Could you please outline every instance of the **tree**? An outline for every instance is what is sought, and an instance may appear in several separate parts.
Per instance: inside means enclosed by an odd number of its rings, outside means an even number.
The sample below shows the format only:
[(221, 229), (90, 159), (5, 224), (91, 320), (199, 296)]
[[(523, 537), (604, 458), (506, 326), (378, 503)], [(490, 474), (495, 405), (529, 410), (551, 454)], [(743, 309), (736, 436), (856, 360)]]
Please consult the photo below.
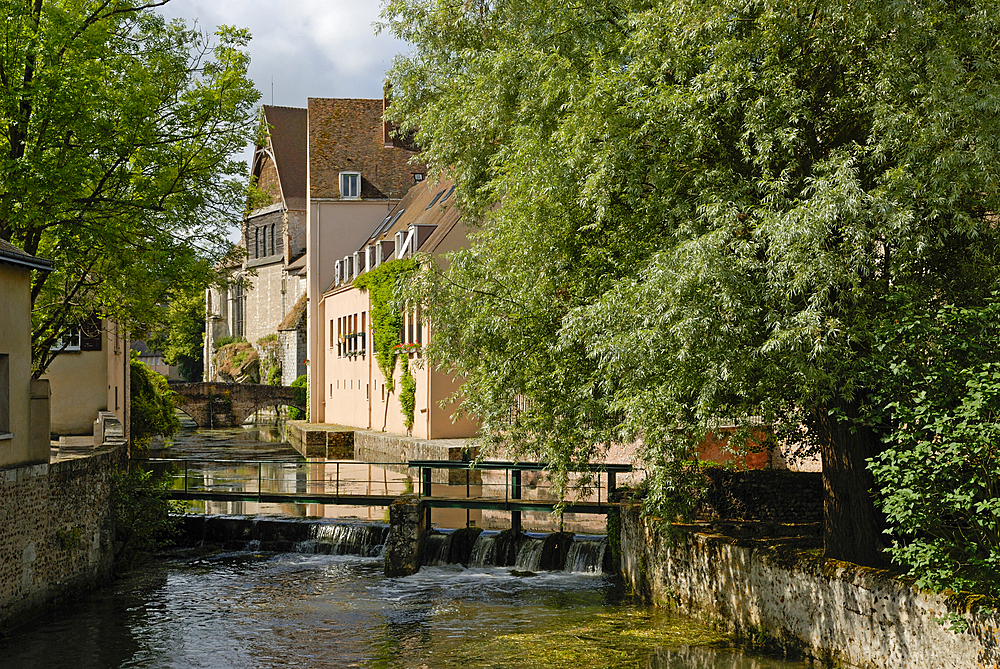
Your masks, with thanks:
[(179, 375), (187, 382), (198, 382), (202, 380), (204, 365), (205, 301), (204, 292), (206, 284), (195, 283), (191, 285), (178, 287), (168, 298), (168, 304), (162, 308), (165, 313), (162, 319), (164, 325), (162, 330), (149, 338), (148, 343), (152, 347), (163, 352), (164, 360), (167, 364), (177, 366)]
[(53, 273), (35, 273), (32, 286), (34, 374), (41, 375), (58, 351), (52, 347), (67, 330), (94, 315), (115, 318), (135, 334), (143, 334), (157, 318), (157, 306), (174, 286), (203, 281), (206, 264), (194, 260), (217, 255), (225, 245), (226, 227), (239, 218), (246, 191), (245, 166), (230, 158), (247, 144), (254, 127), (253, 107), (259, 96), (246, 76), (248, 32), (223, 26), (213, 39), (178, 22), (168, 23), (151, 9), (168, 1), (114, 0), (24, 0), (6, 4), (0, 35), (0, 237), (56, 263)]
[(151, 439), (156, 436), (169, 437), (175, 433), (180, 424), (174, 410), (173, 393), (164, 377), (148, 368), (144, 363), (134, 358), (131, 362), (131, 388), (130, 433), (132, 441), (141, 450), (148, 448)]
[(936, 309), (917, 304), (900, 305), (898, 320), (887, 324), (874, 335), (879, 347), (888, 352), (882, 368), (872, 370), (872, 376), (882, 382), (874, 389), (871, 420), (885, 430), (885, 449), (872, 465), (880, 503), (895, 534), (889, 550), (896, 562), (907, 566), (919, 587), (985, 595), (994, 607), (1000, 602), (1000, 406), (1000, 364), (995, 353), (1000, 342), (1000, 302), (996, 294), (979, 308), (958, 308), (949, 305)]
[(867, 460), (881, 453), (886, 426), (869, 419), (879, 381), (867, 374), (884, 360), (873, 334), (898, 317), (900, 304), (981, 305), (997, 282), (998, 151), (1000, 91), (997, 15), (989, 3), (831, 1), (772, 4), (723, 0), (652, 3), (625, 0), (573, 4), (391, 0), (384, 11), (385, 27), (416, 47), (393, 66), (391, 117), (411, 129), (433, 167), (454, 166), (466, 209), (484, 222), (468, 250), (455, 253), (446, 272), (424, 271), (414, 290), (435, 326), (427, 355), (468, 378), (462, 389), (466, 407), (483, 417), (483, 437), (501, 446), (522, 443), (559, 466), (570, 467), (607, 441), (641, 439), (656, 501), (677, 495), (693, 445), (719, 420), (771, 424), (784, 439), (823, 453), (827, 556), (869, 565), (885, 565), (883, 519), (873, 505)]

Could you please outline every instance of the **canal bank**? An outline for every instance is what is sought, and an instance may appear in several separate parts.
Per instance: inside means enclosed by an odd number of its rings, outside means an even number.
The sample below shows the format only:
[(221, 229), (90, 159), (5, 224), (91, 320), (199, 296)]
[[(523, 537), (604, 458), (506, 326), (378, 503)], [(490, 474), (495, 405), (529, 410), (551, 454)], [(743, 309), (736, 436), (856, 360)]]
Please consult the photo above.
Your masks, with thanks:
[(103, 443), (99, 448), (88, 447), (55, 453), (51, 462), (0, 470), (0, 635), (36, 616), (111, 581), (114, 541), (110, 502), (112, 473), (124, 463), (125, 447), (120, 423), (111, 416), (102, 430)]
[[(727, 634), (793, 655), (803, 655), (825, 664), (863, 669), (997, 669), (1000, 665), (1000, 621), (996, 616), (947, 597), (919, 591), (915, 586), (887, 572), (822, 558), (820, 551), (782, 524), (708, 522), (681, 527), (675, 536), (666, 536), (656, 521), (641, 517), (639, 504), (623, 504), (620, 529), (622, 571), (627, 583), (643, 600), (701, 619)], [(958, 621), (959, 629), (953, 632), (948, 620)]]
[[(399, 578), (386, 578), (378, 549), (386, 528), (377, 524), (341, 524), (261, 518), (198, 518), (192, 518), (194, 534), (229, 546), (176, 550), (94, 595), (62, 609), (0, 643), (3, 669), (105, 669), (112, 666), (154, 669), (195, 666), (204, 668), (359, 667), (386, 669), (451, 668), (602, 669), (805, 669), (805, 664), (750, 654), (732, 646), (723, 634), (683, 616), (630, 603), (615, 580), (597, 569), (599, 560), (567, 560), (561, 570), (528, 571), (471, 560), (468, 566), (443, 562), (444, 550), (430, 550), (419, 573)], [(303, 552), (264, 552), (267, 540), (290, 543)], [(597, 536), (579, 541), (580, 547), (601, 545)], [(490, 542), (480, 534), (475, 543), (484, 549)], [(486, 558), (491, 551), (472, 551)]]

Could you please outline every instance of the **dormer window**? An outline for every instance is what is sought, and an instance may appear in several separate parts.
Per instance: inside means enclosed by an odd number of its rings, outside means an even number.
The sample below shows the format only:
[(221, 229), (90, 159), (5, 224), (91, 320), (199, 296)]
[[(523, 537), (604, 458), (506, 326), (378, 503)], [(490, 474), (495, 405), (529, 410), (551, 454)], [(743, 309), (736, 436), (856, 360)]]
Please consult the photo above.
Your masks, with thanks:
[(360, 199), (360, 173), (356, 172), (340, 172), (340, 196), (342, 200), (349, 200)]
[(413, 178), (415, 183), (419, 183), (423, 181), (424, 177), (424, 173), (413, 173)]

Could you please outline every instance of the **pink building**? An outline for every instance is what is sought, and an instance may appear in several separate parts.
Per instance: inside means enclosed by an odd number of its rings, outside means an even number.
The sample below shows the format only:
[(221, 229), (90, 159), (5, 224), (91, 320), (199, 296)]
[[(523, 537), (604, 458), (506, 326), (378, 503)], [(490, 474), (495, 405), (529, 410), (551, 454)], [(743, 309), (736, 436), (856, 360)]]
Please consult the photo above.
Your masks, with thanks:
[[(372, 337), (370, 296), (353, 285), (353, 279), (385, 262), (408, 257), (419, 251), (435, 255), (442, 263), (444, 254), (467, 245), (466, 230), (456, 203), (454, 182), (444, 179), (432, 184), (428, 180), (414, 186), (390, 213), (373, 227), (366, 240), (334, 264), (332, 281), (322, 294), (319, 310), (324, 316), (317, 329), (320, 337), (311, 392), (312, 401), (318, 410), (315, 421), (407, 435), (399, 400), (401, 370), (398, 362), (393, 385), (396, 391), (388, 394), (385, 379), (372, 352)], [(439, 403), (452, 395), (459, 385), (456, 380), (422, 364), (421, 345), (428, 340), (431, 326), (414, 310), (406, 315), (400, 343), (409, 346), (404, 354), (416, 383), (416, 405), (411, 436), (423, 439), (465, 438), (475, 435), (477, 425), (469, 419), (452, 420), (453, 408), (440, 408)]]

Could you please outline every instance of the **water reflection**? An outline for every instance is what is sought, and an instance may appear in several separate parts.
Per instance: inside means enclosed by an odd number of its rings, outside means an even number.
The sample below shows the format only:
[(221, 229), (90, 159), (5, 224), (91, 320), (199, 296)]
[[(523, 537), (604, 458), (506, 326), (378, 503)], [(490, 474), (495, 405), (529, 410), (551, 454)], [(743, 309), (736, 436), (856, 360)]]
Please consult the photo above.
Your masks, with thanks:
[(613, 584), (602, 576), (554, 572), (521, 579), (502, 569), (425, 568), (411, 578), (387, 579), (381, 573), (381, 560), (346, 556), (289, 554), (273, 556), (240, 553), (161, 564), (128, 578), (91, 600), (20, 631), (0, 645), (0, 664), (6, 669), (37, 667), (79, 669), (134, 667), (143, 669), (186, 668), (356, 667), (404, 669), (415, 667), (618, 667), (626, 669), (690, 667), (698, 669), (790, 669), (804, 665), (745, 656), (726, 648), (694, 647), (699, 644), (721, 642), (716, 633), (669, 614), (621, 605)]

